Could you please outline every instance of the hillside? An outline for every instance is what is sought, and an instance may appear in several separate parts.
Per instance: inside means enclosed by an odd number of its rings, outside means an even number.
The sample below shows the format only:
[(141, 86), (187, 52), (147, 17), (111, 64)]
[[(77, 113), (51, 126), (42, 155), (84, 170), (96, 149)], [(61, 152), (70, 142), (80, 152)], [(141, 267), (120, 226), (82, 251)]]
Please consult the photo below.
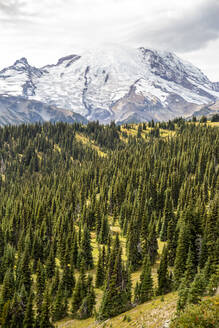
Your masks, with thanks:
[(219, 131), (217, 122), (187, 122), (181, 118), (173, 121), (160, 123), (126, 124), (118, 127), (113, 123), (103, 126), (97, 122), (68, 124), (63, 122), (0, 127), (0, 323), (2, 328), (66, 327), (77, 328), (143, 327), (162, 328), (163, 324), (172, 317), (176, 310), (181, 313), (191, 305), (201, 303), (202, 298), (214, 295), (219, 283), (218, 266), (219, 246)]

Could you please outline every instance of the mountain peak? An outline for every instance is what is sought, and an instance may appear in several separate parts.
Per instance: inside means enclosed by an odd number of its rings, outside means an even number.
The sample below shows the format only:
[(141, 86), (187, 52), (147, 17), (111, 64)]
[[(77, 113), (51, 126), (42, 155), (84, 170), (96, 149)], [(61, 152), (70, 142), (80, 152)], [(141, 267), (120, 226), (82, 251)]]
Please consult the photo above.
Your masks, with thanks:
[(14, 66), (23, 65), (26, 67), (27, 66), (29, 66), (29, 64), (26, 58), (24, 57), (21, 58), (15, 61)]

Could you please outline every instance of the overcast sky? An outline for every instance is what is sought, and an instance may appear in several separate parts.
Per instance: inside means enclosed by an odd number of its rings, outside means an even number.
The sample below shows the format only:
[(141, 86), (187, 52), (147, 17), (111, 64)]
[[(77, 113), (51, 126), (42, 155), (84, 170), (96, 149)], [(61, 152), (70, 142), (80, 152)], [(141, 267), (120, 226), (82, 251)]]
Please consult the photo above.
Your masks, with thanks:
[(159, 49), (171, 50), (181, 57), (188, 60), (203, 70), (212, 81), (219, 81), (219, 0), (185, 0), (181, 1), (173, 0), (70, 0), (0, 0), (0, 69), (11, 64), (20, 57), (27, 57), (29, 63), (39, 67), (50, 63), (54, 63), (61, 57), (74, 53), (79, 54), (87, 48), (103, 46), (105, 44), (111, 43), (123, 45), (151, 47)]

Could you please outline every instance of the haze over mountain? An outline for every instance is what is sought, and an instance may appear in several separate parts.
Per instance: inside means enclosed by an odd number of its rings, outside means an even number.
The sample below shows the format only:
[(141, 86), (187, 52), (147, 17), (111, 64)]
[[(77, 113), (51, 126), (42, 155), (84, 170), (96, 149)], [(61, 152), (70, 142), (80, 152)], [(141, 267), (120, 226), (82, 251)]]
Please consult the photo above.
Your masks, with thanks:
[(117, 123), (148, 121), (152, 119), (157, 120), (166, 120), (181, 116), (188, 117), (194, 115), (211, 114), (219, 109), (219, 85), (210, 81), (200, 70), (188, 62), (182, 60), (172, 53), (142, 47), (137, 49), (115, 46), (87, 51), (80, 55), (75, 54), (59, 59), (56, 65), (48, 65), (41, 68), (36, 68), (29, 65), (26, 58), (19, 59), (11, 66), (4, 69), (0, 72), (0, 124), (16, 124), (24, 122), (45, 121), (67, 121), (71, 122), (77, 120), (84, 122), (88, 120), (98, 120), (102, 123), (108, 123), (113, 120)]

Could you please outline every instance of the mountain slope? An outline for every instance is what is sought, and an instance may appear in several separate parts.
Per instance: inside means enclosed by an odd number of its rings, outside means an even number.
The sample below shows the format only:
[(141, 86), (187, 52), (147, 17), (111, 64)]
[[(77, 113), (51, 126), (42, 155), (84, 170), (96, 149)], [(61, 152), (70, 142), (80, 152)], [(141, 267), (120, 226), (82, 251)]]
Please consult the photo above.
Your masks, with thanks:
[(29, 100), (23, 97), (17, 96), (18, 97), (10, 96), (0, 96), (0, 125), (17, 124), (27, 123), (44, 122), (50, 121), (51, 122), (56, 122), (60, 121), (69, 123), (80, 122), (86, 124), (87, 120), (82, 116), (73, 112), (66, 110), (59, 109), (54, 106), (48, 105), (38, 101), (33, 100)]
[(219, 96), (218, 83), (212, 83), (200, 70), (189, 63), (182, 60), (170, 52), (163, 52), (145, 48), (133, 49), (117, 47), (87, 51), (80, 56), (76, 55), (61, 58), (56, 65), (48, 65), (40, 69), (30, 66), (25, 58), (16, 61), (14, 65), (4, 69), (0, 73), (0, 94), (4, 94), (25, 97), (30, 100), (36, 100), (60, 108), (72, 111), (84, 116), (89, 120), (98, 120), (104, 123), (108, 123), (112, 120), (118, 122), (140, 121), (153, 119), (158, 120), (167, 120), (179, 116), (189, 117), (196, 112), (200, 112), (203, 107), (214, 105)]

